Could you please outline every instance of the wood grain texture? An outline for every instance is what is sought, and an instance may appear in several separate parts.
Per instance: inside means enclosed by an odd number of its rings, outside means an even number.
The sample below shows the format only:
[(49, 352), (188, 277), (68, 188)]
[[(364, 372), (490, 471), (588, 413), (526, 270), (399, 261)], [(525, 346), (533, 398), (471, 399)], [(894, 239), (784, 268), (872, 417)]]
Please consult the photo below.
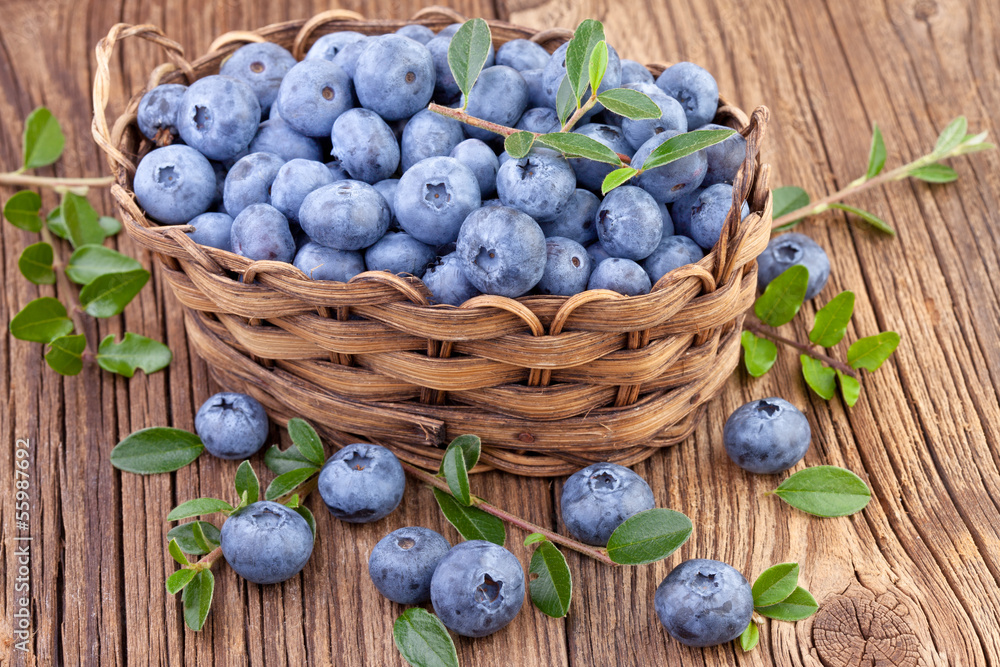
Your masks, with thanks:
[[(850, 410), (807, 393), (794, 354), (782, 352), (773, 372), (758, 381), (737, 373), (693, 437), (636, 467), (653, 487), (658, 504), (688, 513), (697, 528), (690, 542), (664, 564), (615, 570), (569, 554), (577, 589), (568, 619), (553, 621), (527, 607), (508, 629), (484, 640), (458, 642), (462, 665), (1000, 665), (1000, 405), (1000, 231), (1000, 155), (993, 152), (952, 161), (961, 179), (948, 187), (905, 182), (860, 195), (855, 203), (878, 214), (900, 232), (893, 241), (829, 213), (802, 228), (828, 250), (833, 264), (831, 284), (818, 299), (817, 307), (844, 288), (857, 293), (856, 315), (846, 340), (893, 328), (904, 337), (896, 356), (874, 375), (864, 375), (862, 400)], [(130, 330), (167, 341), (176, 356), (167, 372), (126, 380), (87, 368), (78, 378), (62, 379), (47, 370), (40, 346), (0, 337), (0, 490), (0, 605), (0, 664), (37, 665), (394, 665), (403, 664), (390, 640), (391, 623), (402, 608), (377, 596), (366, 574), (367, 553), (383, 534), (402, 525), (427, 525), (456, 540), (425, 489), (410, 485), (399, 512), (371, 527), (338, 523), (312, 498), (321, 536), (304, 574), (278, 586), (252, 586), (220, 567), (212, 615), (202, 634), (189, 633), (162, 580), (174, 567), (165, 551), (166, 514), (176, 502), (200, 495), (230, 494), (235, 463), (206, 458), (175, 474), (146, 478), (114, 472), (106, 458), (115, 441), (137, 428), (167, 424), (191, 429), (195, 410), (217, 388), (187, 346), (177, 302), (157, 275), (121, 318), (87, 324), (89, 338)], [(949, 120), (962, 112), (974, 129), (1000, 133), (1000, 4), (986, 0), (886, 0), (868, 3), (773, 0), (765, 2), (467, 1), (450, 3), (466, 15), (503, 16), (532, 27), (573, 26), (585, 16), (602, 19), (621, 56), (644, 61), (692, 60), (713, 71), (726, 95), (744, 109), (767, 103), (773, 115), (764, 158), (774, 166), (774, 184), (799, 184), (818, 196), (843, 186), (863, 170), (872, 122), (883, 128), (892, 165), (922, 154)], [(49, 106), (68, 130), (67, 152), (51, 174), (101, 175), (106, 163), (89, 138), (89, 97), (94, 45), (116, 21), (156, 23), (196, 56), (221, 32), (311, 15), (330, 6), (322, 2), (125, 2), (18, 1), (5, 3), (0, 35), (0, 163), (5, 171), (19, 163), (20, 119), (39, 103)], [(722, 559), (752, 577), (773, 563), (795, 560), (822, 609), (815, 618), (796, 624), (764, 622), (758, 650), (744, 655), (735, 646), (690, 650), (667, 638), (652, 610), (652, 591), (674, 564), (694, 556)], [(863, 513), (846, 519), (815, 520), (764, 495), (781, 478), (746, 475), (729, 462), (720, 444), (725, 417), (748, 399), (782, 395), (807, 412), (814, 440), (803, 465), (836, 464), (861, 473), (873, 489), (873, 501)], [(15, 578), (12, 469), (16, 437), (31, 441), (32, 654), (9, 653)], [(476, 493), (539, 524), (562, 529), (556, 507), (562, 481), (528, 480), (493, 474), (475, 478)], [(34, 287), (19, 277), (15, 259), (34, 236), (5, 225), (0, 236), (0, 321), (40, 294), (70, 295), (71, 286)], [(151, 45), (128, 43), (116, 61), (113, 115), (161, 57)], [(342, 2), (370, 17), (409, 17), (421, 3)], [(805, 340), (815, 306), (808, 305), (786, 334)], [(524, 559), (523, 536), (512, 528), (508, 543)], [(123, 235), (116, 247), (149, 263)], [(103, 213), (113, 212), (107, 196), (93, 199)]]

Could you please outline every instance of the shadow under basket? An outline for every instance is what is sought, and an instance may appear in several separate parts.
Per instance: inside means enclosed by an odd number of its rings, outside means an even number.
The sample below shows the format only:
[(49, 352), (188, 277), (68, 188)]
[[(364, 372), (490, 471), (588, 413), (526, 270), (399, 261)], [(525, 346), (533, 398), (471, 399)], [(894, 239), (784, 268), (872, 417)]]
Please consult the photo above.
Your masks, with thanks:
[[(106, 153), (117, 183), (111, 188), (129, 236), (156, 257), (164, 277), (182, 303), (189, 340), (222, 388), (254, 395), (280, 424), (295, 416), (310, 420), (323, 436), (340, 445), (366, 439), (389, 447), (404, 461), (435, 471), (449, 440), (469, 432), (483, 439), (480, 470), (493, 468), (530, 476), (564, 475), (598, 460), (631, 465), (690, 435), (701, 417), (704, 404), (717, 394), (738, 363), (743, 315), (756, 297), (756, 259), (769, 241), (772, 211), (767, 166), (758, 159), (769, 113), (761, 106), (750, 117), (721, 98), (715, 121), (738, 130), (747, 140), (747, 157), (734, 182), (734, 200), (719, 242), (701, 261), (666, 274), (648, 295), (628, 297), (606, 290), (591, 290), (574, 296), (476, 297), (459, 307), (429, 305), (429, 292), (419, 279), (366, 271), (346, 283), (311, 280), (291, 264), (253, 260), (192, 242), (182, 226), (161, 226), (145, 216), (131, 190), (135, 163), (154, 146), (137, 131), (135, 118), (143, 90), (132, 97), (121, 117), (109, 128), (105, 115), (110, 95), (110, 61), (117, 42), (136, 35), (164, 47), (170, 62), (155, 68), (145, 90), (161, 83), (187, 83), (217, 72), (224, 58), (249, 41), (275, 41), (300, 58), (319, 35), (345, 29), (372, 35), (393, 32), (408, 21), (368, 21), (353, 12), (330, 10), (313, 18), (220, 36), (204, 57), (189, 63), (178, 45), (153, 26), (116, 25), (97, 47), (93, 134)], [(491, 20), (494, 45), (518, 38), (534, 40), (551, 52), (572, 35), (564, 29), (537, 31)], [(463, 18), (449, 10), (436, 8), (419, 13), (411, 20), (437, 30)], [(740, 222), (740, 203), (748, 202), (750, 214)]]

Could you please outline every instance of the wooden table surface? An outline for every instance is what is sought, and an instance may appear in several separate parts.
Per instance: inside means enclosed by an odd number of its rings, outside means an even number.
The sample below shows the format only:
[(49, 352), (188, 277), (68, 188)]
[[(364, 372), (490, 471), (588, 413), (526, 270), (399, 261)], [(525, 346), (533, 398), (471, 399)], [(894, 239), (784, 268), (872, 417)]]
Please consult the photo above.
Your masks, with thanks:
[[(668, 561), (645, 567), (614, 569), (568, 554), (576, 586), (570, 616), (553, 621), (527, 606), (507, 629), (485, 639), (457, 641), (462, 665), (1000, 665), (1000, 408), (1000, 242), (1000, 153), (953, 160), (961, 180), (945, 187), (906, 181), (864, 194), (853, 202), (885, 218), (900, 234), (892, 240), (830, 213), (802, 227), (829, 252), (834, 270), (820, 303), (846, 288), (858, 294), (849, 340), (890, 328), (903, 335), (899, 350), (881, 371), (864, 377), (862, 398), (853, 409), (808, 393), (794, 354), (783, 351), (773, 372), (756, 382), (736, 373), (693, 437), (636, 467), (654, 488), (658, 504), (686, 512), (696, 525), (692, 539)], [(402, 525), (428, 525), (457, 540), (426, 490), (411, 484), (400, 510), (372, 527), (338, 523), (312, 498), (321, 538), (304, 573), (279, 586), (251, 586), (219, 567), (212, 615), (201, 634), (185, 630), (178, 600), (164, 591), (163, 578), (175, 568), (165, 550), (166, 514), (179, 500), (228, 492), (236, 463), (207, 458), (175, 474), (144, 478), (114, 471), (107, 456), (118, 439), (139, 428), (163, 424), (192, 429), (195, 409), (216, 389), (186, 342), (179, 305), (157, 276), (121, 318), (89, 324), (91, 336), (131, 330), (167, 341), (176, 355), (167, 372), (129, 380), (92, 369), (66, 380), (46, 369), (41, 346), (0, 336), (0, 438), (0, 605), (0, 664), (85, 665), (399, 665), (390, 629), (401, 608), (378, 596), (366, 573), (367, 554), (380, 536)], [(698, 62), (715, 74), (724, 93), (744, 110), (766, 103), (773, 113), (764, 158), (774, 166), (772, 184), (799, 184), (817, 196), (843, 186), (863, 170), (873, 121), (883, 129), (892, 166), (924, 153), (950, 118), (965, 113), (972, 129), (1000, 133), (1000, 4), (989, 0), (751, 1), (461, 0), (453, 5), (466, 16), (500, 17), (532, 27), (573, 27), (584, 17), (600, 18), (623, 58)], [(57, 175), (102, 175), (107, 163), (90, 138), (90, 88), (94, 72), (93, 47), (114, 22), (156, 23), (196, 56), (221, 32), (309, 16), (330, 7), (326, 1), (12, 0), (3, 4), (0, 26), (0, 160), (7, 171), (19, 163), (21, 121), (34, 106), (45, 103), (62, 120), (69, 139)], [(669, 639), (653, 612), (653, 590), (673, 565), (692, 556), (724, 560), (751, 577), (773, 563), (798, 561), (802, 580), (823, 606), (818, 617), (796, 624), (764, 622), (759, 649), (745, 656), (735, 645), (691, 650)], [(852, 518), (816, 520), (764, 495), (776, 478), (747, 475), (728, 461), (720, 441), (726, 415), (749, 399), (781, 395), (805, 411), (814, 433), (805, 463), (842, 465), (865, 476), (874, 494), (868, 509)], [(13, 454), (17, 437), (31, 440), (31, 653), (9, 652), (15, 596)], [(537, 523), (561, 529), (554, 503), (562, 482), (491, 474), (474, 478), (479, 494)], [(67, 294), (68, 286), (34, 287), (20, 277), (15, 260), (34, 236), (3, 225), (0, 321), (40, 294)], [(162, 57), (155, 47), (131, 43), (114, 63), (116, 111)], [(420, 2), (344, 2), (368, 17), (409, 17)], [(116, 246), (152, 264), (123, 234)], [(92, 197), (101, 213), (114, 214), (107, 194)], [(805, 340), (808, 315), (787, 329)], [(524, 558), (519, 531), (510, 530), (513, 551)]]

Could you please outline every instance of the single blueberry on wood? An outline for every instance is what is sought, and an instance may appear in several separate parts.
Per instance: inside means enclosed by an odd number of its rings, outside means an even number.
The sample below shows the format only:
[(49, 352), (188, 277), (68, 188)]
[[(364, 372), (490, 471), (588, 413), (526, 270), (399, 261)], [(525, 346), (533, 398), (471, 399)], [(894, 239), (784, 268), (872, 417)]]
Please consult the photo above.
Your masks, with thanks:
[(578, 471), (568, 478), (564, 484), (560, 502), (562, 518), (567, 528), (577, 539), (594, 546), (606, 546), (611, 535), (625, 520), (642, 511), (655, 507), (654, 495), (645, 480), (629, 469), (613, 463), (597, 463)]
[(470, 637), (483, 637), (500, 630), (515, 618), (524, 601), (524, 576), (521, 564), (513, 554), (501, 546), (482, 540), (472, 540), (458, 544), (440, 561), (431, 581), (430, 595), (434, 610), (445, 626), (460, 635)]
[(811, 431), (807, 418), (793, 405), (784, 399), (773, 397), (747, 403), (733, 412), (727, 420), (724, 429), (724, 446), (729, 457), (739, 466), (747, 471), (759, 474), (772, 474), (788, 470), (804, 457), (810, 445)]
[(221, 392), (214, 395), (204, 402), (197, 412), (195, 420), (195, 429), (208, 452), (219, 458), (235, 460), (248, 458), (260, 450), (266, 441), (269, 430), (268, 418), (263, 407), (256, 399), (244, 394), (233, 392)]
[(371, 552), (368, 563), (368, 572), (377, 590), (384, 596), (394, 602), (408, 605), (421, 604), (430, 601), (430, 586), (435, 569), (451, 548), (449, 542), (437, 532), (424, 527), (404, 527), (391, 532), (379, 541)]
[(319, 475), (317, 489), (331, 513), (337, 518), (350, 523), (367, 523), (376, 521), (388, 515), (397, 507), (402, 498), (405, 487), (405, 476), (402, 466), (394, 454), (386, 448), (378, 445), (359, 443), (346, 446), (328, 459)]
[(226, 561), (235, 572), (252, 583), (271, 584), (287, 580), (302, 570), (311, 555), (314, 543), (312, 530), (304, 518), (293, 510), (277, 502), (259, 501), (233, 513), (226, 520), (221, 530), (220, 545)]
[(722, 562), (706, 559), (692, 559), (684, 562), (673, 569), (657, 588), (654, 598), (655, 608), (662, 624), (676, 640), (688, 646), (705, 647), (723, 644), (738, 638), (750, 623), (754, 605), (751, 586), (737, 570)]

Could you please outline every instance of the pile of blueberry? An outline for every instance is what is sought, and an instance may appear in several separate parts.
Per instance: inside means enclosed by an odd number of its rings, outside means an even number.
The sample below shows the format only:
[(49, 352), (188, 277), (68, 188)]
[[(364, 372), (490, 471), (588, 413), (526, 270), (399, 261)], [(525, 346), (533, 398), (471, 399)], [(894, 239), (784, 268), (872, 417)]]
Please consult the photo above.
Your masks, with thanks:
[[(236, 50), (219, 72), (188, 85), (165, 84), (148, 91), (137, 108), (142, 134), (164, 146), (151, 151), (139, 162), (134, 181), (135, 195), (148, 216), (163, 224), (191, 224), (194, 241), (256, 260), (289, 261), (314, 280), (345, 281), (367, 269), (422, 277), (436, 302), (457, 305), (480, 293), (516, 297), (530, 293), (566, 295), (603, 287), (628, 295), (646, 294), (658, 279), (677, 267), (698, 261), (717, 241), (733, 199), (732, 182), (746, 154), (746, 142), (740, 135), (653, 170), (601, 197), (601, 184), (613, 166), (536, 147), (520, 160), (506, 155), (500, 136), (429, 111), (429, 102), (456, 107), (464, 102), (448, 64), (448, 47), (459, 23), (435, 33), (421, 25), (407, 25), (394, 34), (374, 36), (342, 31), (318, 38), (301, 63), (277, 43), (251, 43)], [(610, 46), (608, 68), (600, 88), (627, 87), (646, 93), (663, 111), (659, 119), (631, 121), (596, 105), (575, 130), (640, 163), (658, 145), (687, 130), (720, 128), (711, 123), (718, 105), (718, 85), (708, 72), (692, 63), (675, 64), (656, 78), (639, 62), (622, 60)], [(493, 52), (469, 96), (467, 113), (482, 120), (540, 133), (560, 130), (554, 97), (565, 72), (565, 44), (551, 55), (535, 42), (514, 39)]]

